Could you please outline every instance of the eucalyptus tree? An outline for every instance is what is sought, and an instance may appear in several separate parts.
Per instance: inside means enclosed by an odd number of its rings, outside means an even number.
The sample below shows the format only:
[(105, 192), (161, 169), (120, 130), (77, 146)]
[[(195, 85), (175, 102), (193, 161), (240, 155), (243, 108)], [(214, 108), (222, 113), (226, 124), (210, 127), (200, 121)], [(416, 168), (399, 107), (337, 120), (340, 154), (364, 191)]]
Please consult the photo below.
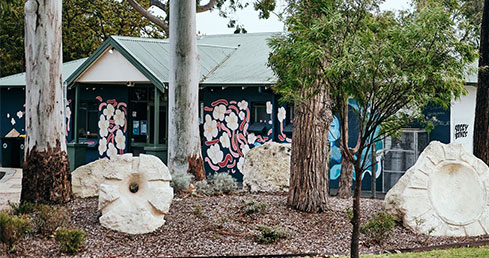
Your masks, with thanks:
[[(390, 12), (381, 13), (377, 8), (380, 1), (367, 0), (319, 1), (313, 2), (322, 14), (307, 25), (302, 22), (304, 11), (297, 10), (288, 22), (290, 33), (271, 42), (274, 49), (270, 62), (281, 81), (276, 89), (287, 97), (293, 99), (300, 95), (303, 89), (301, 73), (296, 79), (293, 73), (301, 70), (314, 71), (314, 75), (323, 78), (326, 83), (320, 84), (329, 91), (335, 107), (345, 107), (350, 96), (357, 102), (355, 113), (358, 124), (358, 141), (354, 149), (342, 146), (346, 159), (353, 163), (356, 174), (354, 187), (351, 250), (351, 257), (359, 257), (358, 249), (360, 218), (360, 197), (362, 174), (370, 166), (368, 162), (360, 157), (368, 153), (374, 144), (386, 136), (394, 134), (414, 120), (420, 117), (425, 106), (432, 103), (448, 107), (452, 98), (460, 95), (464, 90), (464, 73), (467, 67), (476, 57), (475, 46), (470, 39), (460, 38), (460, 31), (454, 21), (463, 19), (459, 10), (461, 4), (457, 1), (418, 1), (411, 11), (404, 11), (397, 14)], [(291, 48), (307, 57), (306, 62), (292, 59)], [(344, 123), (345, 116), (339, 114), (340, 125)], [(290, 173), (309, 173), (303, 170), (294, 171)]]
[(273, 88), (282, 95), (284, 100), (294, 103), (294, 124), (292, 144), (292, 152), (290, 170), (290, 183), (287, 204), (296, 209), (309, 212), (316, 212), (325, 211), (328, 206), (328, 191), (329, 187), (328, 164), (330, 150), (327, 138), (332, 118), (330, 91), (324, 76), (324, 70), (328, 62), (327, 56), (318, 54), (316, 44), (321, 43), (322, 31), (315, 31), (315, 23), (319, 20), (324, 20), (328, 18), (324, 16), (324, 10), (329, 8), (332, 1), (301, 1), (297, 3), (290, 2), (289, 11), (292, 15), (285, 21), (289, 31), (286, 35), (271, 38), (270, 43), (272, 50), (269, 59), (269, 64), (279, 79)]
[[(174, 0), (170, 1), (150, 0), (150, 5), (158, 8), (166, 14), (162, 17), (155, 14), (150, 10), (144, 8), (135, 0), (127, 0), (136, 11), (161, 28), (170, 36), (170, 62), (169, 95), (168, 106), (169, 110), (168, 155), (168, 166), (171, 172), (187, 172), (193, 174), (197, 180), (205, 179), (204, 163), (202, 157), (198, 113), (198, 93), (200, 77), (200, 69), (196, 43), (196, 12), (204, 12), (215, 8), (219, 9), (221, 15), (226, 16), (226, 12), (223, 10), (226, 0), (210, 0), (204, 5), (200, 5), (200, 1), (192, 0)], [(275, 7), (275, 0), (255, 5), (255, 9), (261, 9), (261, 14), (265, 19)], [(227, 2), (231, 9), (243, 8), (247, 5), (235, 0)], [(231, 19), (230, 26), (236, 26), (240, 32), (242, 28)]]
[(26, 128), (25, 159), (23, 171), (21, 199), (25, 201), (48, 203), (64, 203), (71, 200), (71, 180), (68, 156), (66, 150), (66, 143), (65, 104), (62, 83), (62, 25), (61, 16), (62, 0), (28, 0), (25, 4), (25, 46), (26, 68)]
[(475, 120), (474, 127), (474, 155), (483, 160), (487, 164), (489, 164), (489, 0), (484, 0), (484, 9), (481, 27), (480, 42), (480, 50), (479, 65), (478, 78), (476, 102)]

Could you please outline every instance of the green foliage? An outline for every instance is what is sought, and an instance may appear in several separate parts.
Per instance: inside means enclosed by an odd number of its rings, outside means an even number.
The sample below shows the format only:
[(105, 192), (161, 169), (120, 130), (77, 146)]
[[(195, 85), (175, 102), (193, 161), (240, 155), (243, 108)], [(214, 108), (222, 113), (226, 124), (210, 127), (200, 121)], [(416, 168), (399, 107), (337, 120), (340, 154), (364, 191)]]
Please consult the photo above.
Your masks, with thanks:
[(177, 170), (179, 171), (174, 171), (172, 174), (172, 178), (171, 185), (176, 193), (179, 193), (189, 189), (191, 182), (194, 177), (194, 176), (190, 174), (185, 171), (183, 171)]
[(257, 227), (257, 229), (260, 233), (254, 236), (257, 243), (264, 244), (269, 244), (274, 243), (279, 240), (285, 238), (286, 238), (286, 233), (281, 231), (276, 230), (265, 226), (261, 226)]
[[(63, 60), (64, 62), (87, 57), (105, 40), (111, 35), (160, 38), (165, 37), (164, 32), (158, 28), (132, 9), (127, 1), (107, 0), (97, 0), (93, 1), (85, 0), (64, 0), (62, 13), (63, 53)], [(23, 13), (24, 1), (16, 0), (8, 0), (9, 4), (9, 12), (0, 12), (0, 77), (22, 72), (25, 70), (24, 49), (24, 17)], [(144, 7), (148, 7), (148, 3), (141, 3)]]
[(222, 173), (217, 173), (209, 177), (209, 182), (213, 185), (214, 193), (217, 194), (230, 194), (234, 193), (237, 189), (237, 183), (236, 179), (232, 177), (229, 173), (224, 172)]
[(202, 211), (202, 207), (200, 205), (196, 205), (193, 210), (192, 213), (193, 214), (199, 217), (203, 215)]
[(258, 214), (262, 214), (265, 212), (267, 205), (264, 203), (257, 203), (253, 201), (248, 202), (242, 201), (243, 205), (240, 208), (241, 213), (245, 214), (246, 215)]
[(195, 189), (197, 193), (205, 195), (210, 195), (214, 194), (214, 190), (212, 186), (209, 184), (207, 180), (202, 180), (194, 183)]
[(374, 214), (370, 220), (365, 224), (360, 227), (361, 232), (366, 235), (367, 238), (379, 244), (382, 244), (384, 240), (388, 238), (390, 234), (393, 230), (395, 225), (395, 218), (390, 214), (383, 212), (379, 212), (381, 213)]
[(61, 251), (67, 253), (75, 253), (80, 251), (83, 247), (85, 243), (86, 235), (85, 231), (83, 229), (71, 228), (58, 228), (55, 233), (55, 239), (56, 243), (60, 246)]
[(22, 239), (25, 233), (29, 231), (31, 224), (30, 220), (24, 216), (18, 216), (12, 215), (4, 211), (0, 211), (0, 241), (8, 246), (8, 251), (13, 251), (14, 245), (21, 239)]
[(36, 204), (30, 202), (22, 201), (18, 203), (15, 203), (9, 202), (9, 206), (12, 208), (12, 212), (14, 215), (31, 214), (35, 212), (36, 208)]
[[(462, 5), (460, 0), (439, 0), (421, 1), (410, 10), (398, 13), (378, 11), (379, 0), (366, 0), (356, 1), (350, 0), (336, 1), (317, 0), (301, 2), (297, 5), (291, 5), (291, 13), (286, 23), (290, 32), (270, 40), (272, 52), (269, 58), (269, 64), (279, 78), (274, 90), (284, 96), (284, 100), (297, 103), (317, 93), (320, 88), (326, 88), (333, 99), (332, 107), (343, 125), (347, 115), (342, 111), (352, 97), (356, 102), (354, 111), (360, 132), (360, 144), (351, 155), (365, 153), (370, 146), (385, 136), (394, 134), (400, 129), (422, 116), (423, 109), (428, 105), (436, 105), (448, 107), (452, 98), (464, 93), (464, 78), (468, 65), (475, 60), (477, 54), (474, 42), (471, 38), (461, 38), (459, 26), (466, 16), (459, 11)], [(361, 171), (365, 170), (368, 163), (358, 164)], [(310, 93), (304, 96), (304, 90)]]
[(34, 223), (37, 228), (38, 233), (44, 236), (49, 236), (53, 234), (58, 228), (65, 226), (69, 223), (70, 219), (70, 213), (68, 209), (64, 207), (60, 206), (51, 206), (44, 204), (39, 204), (36, 208), (36, 213), (34, 219)]
[(345, 207), (345, 212), (350, 221), (353, 219), (354, 213), (353, 215), (353, 210), (351, 208), (347, 207), (346, 209)]
[(200, 194), (209, 195), (215, 195), (230, 194), (234, 193), (237, 189), (237, 183), (236, 179), (229, 174), (225, 172), (221, 173), (217, 173), (208, 177), (208, 180), (204, 180), (195, 182), (194, 185), (196, 188), (196, 192)]

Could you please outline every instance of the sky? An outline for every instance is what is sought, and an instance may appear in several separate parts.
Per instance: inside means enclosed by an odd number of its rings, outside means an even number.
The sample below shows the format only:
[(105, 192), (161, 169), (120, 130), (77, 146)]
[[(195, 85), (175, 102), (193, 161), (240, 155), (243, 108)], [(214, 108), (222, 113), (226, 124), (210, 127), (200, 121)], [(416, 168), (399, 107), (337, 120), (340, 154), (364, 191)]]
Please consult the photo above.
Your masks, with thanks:
[[(238, 24), (243, 24), (248, 33), (261, 32), (274, 32), (283, 31), (284, 27), (283, 24), (276, 15), (272, 14), (268, 20), (258, 19), (258, 12), (254, 10), (251, 3), (248, 7), (243, 10), (238, 11), (234, 17), (237, 21)], [(207, 12), (197, 14), (197, 31), (205, 35), (226, 34), (234, 33), (234, 28), (227, 28), (228, 19), (220, 17), (217, 11)], [(386, 0), (381, 6), (381, 10), (392, 10), (408, 8), (410, 1), (406, 0)], [(278, 7), (284, 2), (279, 0), (280, 1)]]

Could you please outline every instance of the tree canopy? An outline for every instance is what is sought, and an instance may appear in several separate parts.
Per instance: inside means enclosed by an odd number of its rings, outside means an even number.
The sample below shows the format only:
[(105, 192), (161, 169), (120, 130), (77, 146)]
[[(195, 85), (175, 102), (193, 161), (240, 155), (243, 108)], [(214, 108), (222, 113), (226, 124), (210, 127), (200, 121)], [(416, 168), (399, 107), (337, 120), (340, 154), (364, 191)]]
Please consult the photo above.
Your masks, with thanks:
[[(465, 33), (460, 27), (467, 25), (466, 30), (471, 30), (461, 9), (464, 1), (450, 0), (441, 1), (433, 0), (415, 1), (414, 7), (410, 10), (397, 13), (379, 11), (378, 6), (381, 1), (375, 0), (345, 0), (341, 1), (311, 0), (308, 5), (291, 5), (292, 14), (287, 21), (289, 33), (275, 38), (271, 40), (272, 53), (269, 60), (271, 66), (278, 76), (278, 82), (274, 90), (284, 95), (284, 99), (299, 103), (304, 101), (303, 89), (311, 89), (313, 97), (322, 87), (326, 87), (332, 97), (333, 105), (341, 124), (346, 117), (339, 112), (346, 105), (349, 98), (355, 99), (357, 106), (355, 110), (359, 129), (357, 146), (350, 148), (344, 146), (346, 157), (353, 163), (356, 172), (355, 183), (353, 228), (351, 257), (358, 257), (358, 241), (359, 233), (361, 174), (369, 167), (369, 162), (359, 157), (367, 153), (372, 146), (384, 136), (393, 134), (419, 116), (426, 105), (432, 103), (447, 107), (451, 99), (460, 95), (464, 90), (464, 78), (469, 64), (473, 62), (477, 56), (473, 38), (464, 37)], [(316, 16), (311, 16), (309, 10), (313, 8), (319, 10)], [(327, 82), (323, 84), (312, 83), (322, 78)]]
[[(62, 19), (63, 25), (63, 60), (64, 62), (87, 57), (105, 40), (111, 35), (120, 35), (127, 36), (160, 38), (165, 37), (164, 32), (139, 14), (133, 11), (127, 1), (107, 0), (106, 1), (98, 0), (91, 1), (85, 0), (63, 0), (63, 6)], [(9, 6), (10, 10), (7, 12), (0, 12), (0, 76), (6, 76), (24, 71), (24, 12), (23, 1), (17, 0), (10, 0)]]

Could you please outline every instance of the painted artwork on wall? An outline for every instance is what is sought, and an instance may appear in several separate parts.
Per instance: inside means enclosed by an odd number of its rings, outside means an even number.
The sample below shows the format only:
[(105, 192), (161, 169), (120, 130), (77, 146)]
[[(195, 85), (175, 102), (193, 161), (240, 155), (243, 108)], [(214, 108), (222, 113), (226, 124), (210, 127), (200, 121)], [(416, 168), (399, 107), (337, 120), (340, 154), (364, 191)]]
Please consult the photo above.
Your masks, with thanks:
[(126, 150), (127, 114), (127, 104), (123, 102), (119, 102), (115, 99), (110, 99), (106, 101), (103, 101), (102, 97), (98, 96), (97, 99), (100, 103), (98, 107), (99, 113), (100, 114), (98, 123), (99, 135), (98, 149), (100, 157), (106, 156), (111, 158), (119, 154), (123, 154)]
[(252, 147), (260, 145), (272, 139), (272, 103), (268, 101), (266, 112), (266, 127), (265, 134), (259, 135), (248, 131), (251, 117), (250, 104), (245, 100), (238, 101), (234, 100), (219, 99), (204, 107), (204, 125), (203, 123), (204, 147), (203, 154), (206, 165), (215, 172), (222, 172), (227, 171), (233, 174), (240, 173), (244, 160), (244, 156)]
[[(329, 167), (330, 167), (330, 180), (335, 181), (339, 179), (341, 172), (342, 162), (342, 157), (340, 149), (340, 145), (341, 131), (339, 119), (334, 115), (330, 128), (328, 139), (330, 146), (331, 155)], [(372, 176), (374, 173), (376, 179), (379, 179), (382, 171), (382, 155), (383, 143), (380, 141), (375, 144), (376, 149), (376, 153), (375, 157), (376, 159), (374, 167), (372, 169), (372, 155), (371, 151), (365, 151), (362, 154), (362, 159), (365, 160), (367, 169), (362, 174), (362, 181), (366, 175)], [(354, 146), (356, 143), (358, 135), (358, 123), (355, 118), (357, 113), (353, 111), (357, 107), (354, 101), (350, 101), (349, 107), (349, 143), (350, 147)], [(353, 180), (355, 177), (355, 170), (353, 170)]]

